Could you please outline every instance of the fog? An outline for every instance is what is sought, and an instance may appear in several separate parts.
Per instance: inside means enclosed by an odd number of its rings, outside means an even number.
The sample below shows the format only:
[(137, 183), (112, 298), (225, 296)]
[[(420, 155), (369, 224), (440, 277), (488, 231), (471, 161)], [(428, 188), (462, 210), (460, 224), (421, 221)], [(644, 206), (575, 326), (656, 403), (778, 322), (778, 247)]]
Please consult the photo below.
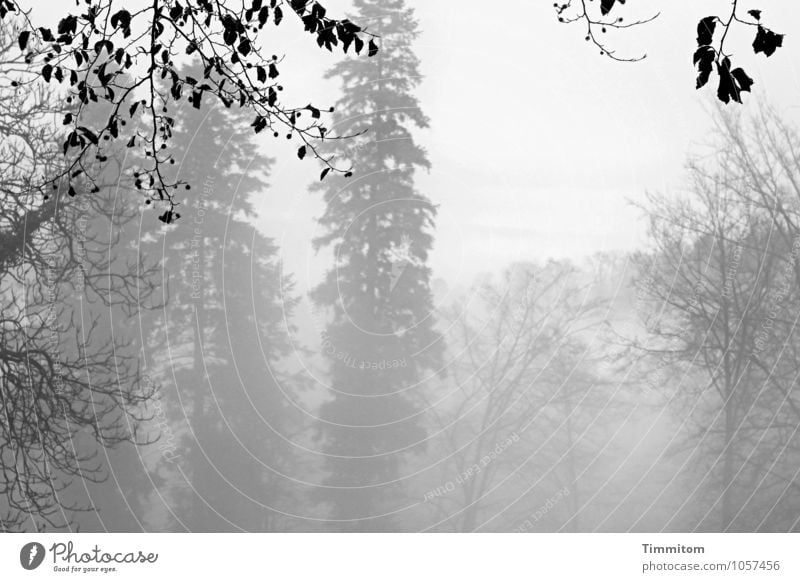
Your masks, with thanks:
[[(297, 153), (297, 143), (252, 131), (252, 115), (214, 103), (175, 108), (170, 177), (192, 184), (179, 201), (177, 221), (158, 221), (157, 200), (132, 186), (146, 160), (120, 146), (98, 164), (102, 187), (72, 196), (61, 186), (49, 200), (28, 197), (31, 167), (58, 165), (59, 130), (29, 100), (60, 101), (62, 95), (0, 95), (0, 115), (18, 124), (3, 130), (0, 242), (2, 429), (0, 436), (0, 524), (3, 530), (354, 532), (800, 532), (800, 398), (798, 394), (800, 281), (800, 126), (796, 106), (798, 48), (790, 42), (768, 62), (742, 50), (741, 59), (757, 82), (742, 104), (719, 104), (712, 89), (696, 91), (691, 58), (699, 21), (710, 6), (671, 10), (667, 2), (649, 3), (660, 18), (612, 40), (622, 55), (648, 54), (642, 62), (613, 62), (585, 43), (582, 29), (559, 25), (548, 3), (513, 2), (496, 11), (479, 2), (437, 3), (361, 0), (325, 4), (381, 36), (375, 57), (320, 52), (299, 27), (281, 29), (286, 96), (334, 107), (330, 123), (343, 138), (324, 141), (319, 150), (354, 169), (347, 177)], [(772, 23), (794, 22), (798, 9), (784, 2), (769, 8)], [(100, 105), (83, 113), (87, 124), (110, 114)], [(29, 151), (14, 140), (36, 134)], [(32, 15), (43, 15), (47, 4), (34, 1)], [(202, 77), (187, 61), (183, 71)]]

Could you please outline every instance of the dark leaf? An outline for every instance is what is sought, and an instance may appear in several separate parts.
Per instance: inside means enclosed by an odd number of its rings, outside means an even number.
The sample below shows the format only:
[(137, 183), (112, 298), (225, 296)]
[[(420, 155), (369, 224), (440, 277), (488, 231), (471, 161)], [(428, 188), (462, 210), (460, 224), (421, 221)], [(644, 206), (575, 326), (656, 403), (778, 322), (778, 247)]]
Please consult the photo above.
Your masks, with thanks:
[(782, 47), (784, 35), (777, 34), (766, 28), (760, 25), (759, 24), (757, 34), (753, 44), (753, 48), (755, 53), (763, 52), (768, 57), (772, 56), (779, 47)]
[(58, 34), (63, 35), (74, 34), (77, 29), (77, 17), (70, 14), (64, 18), (59, 21), (57, 28)]
[(97, 135), (92, 131), (88, 128), (83, 126), (77, 127), (77, 128), (81, 133), (87, 137), (92, 144), (96, 145), (99, 143), (99, 139)]
[(265, 117), (259, 115), (255, 119), (251, 125), (254, 129), (255, 133), (258, 133), (264, 129), (267, 125), (267, 121)]
[(718, 90), (718, 97), (723, 103), (728, 103), (732, 100), (738, 103), (742, 103), (742, 97), (741, 93), (745, 91), (749, 92), (753, 82), (741, 68), (731, 71), (730, 67), (731, 65), (729, 58), (724, 58), (717, 66), (717, 70), (720, 80)]
[(21, 51), (24, 51), (28, 43), (30, 35), (30, 31), (25, 30), (19, 33), (18, 39), (18, 43)]
[(268, 7), (264, 7), (259, 10), (258, 17), (259, 24), (262, 28), (266, 23), (269, 15), (269, 11)]
[[(601, 0), (601, 14), (604, 16), (610, 12), (614, 6), (617, 0)], [(624, 0), (621, 0), (620, 3), (624, 5)]]
[(224, 42), (228, 45), (233, 45), (236, 40), (237, 35), (234, 29), (230, 28), (226, 28), (223, 34), (223, 38)]
[(716, 51), (711, 46), (702, 46), (697, 49), (694, 55), (694, 64), (697, 66), (698, 72), (697, 82), (696, 86), (698, 89), (704, 86), (708, 81), (710, 77), (716, 55)]
[(130, 34), (130, 27), (131, 15), (128, 11), (123, 9), (112, 15), (110, 21), (112, 27), (116, 29), (118, 28), (123, 30), (123, 36), (128, 37)]
[(750, 92), (752, 87), (754, 83), (753, 79), (748, 76), (742, 68), (736, 68), (731, 73), (738, 85), (741, 91)]
[(697, 42), (699, 46), (709, 45), (713, 42), (713, 38), (718, 18), (715, 16), (709, 16), (704, 18), (698, 23), (697, 34)]

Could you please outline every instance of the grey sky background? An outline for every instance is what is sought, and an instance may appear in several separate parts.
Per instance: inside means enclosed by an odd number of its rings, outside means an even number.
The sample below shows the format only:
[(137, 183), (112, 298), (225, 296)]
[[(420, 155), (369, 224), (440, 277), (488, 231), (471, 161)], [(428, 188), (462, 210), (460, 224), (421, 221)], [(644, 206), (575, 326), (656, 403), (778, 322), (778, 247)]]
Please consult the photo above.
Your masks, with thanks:
[[(613, 62), (584, 40), (584, 26), (559, 24), (550, 0), (461, 1), (405, 0), (416, 9), (422, 33), (415, 46), (424, 78), (416, 93), (432, 127), (416, 132), (416, 140), (427, 149), (433, 170), (418, 175), (417, 188), (440, 208), (432, 258), (434, 302), (448, 306), (456, 289), (472, 284), (480, 273), (497, 273), (514, 262), (566, 258), (578, 262), (599, 252), (625, 252), (644, 246), (646, 223), (631, 202), (643, 202), (647, 191), (677, 193), (682, 189), (687, 155), (700, 152), (711, 137), (711, 113), (717, 105), (715, 83), (697, 92), (692, 61), (698, 20), (711, 14), (726, 14), (732, 0), (630, 0), (620, 13), (629, 19), (661, 12), (659, 19), (640, 28), (607, 35), (608, 44), (624, 55), (648, 54), (647, 60), (635, 63)], [(607, 340), (606, 326), (575, 334), (555, 335), (554, 349), (565, 354), (552, 374), (571, 368), (556, 393), (574, 381), (575, 393), (609, 402), (591, 405), (576, 421), (585, 430), (568, 447), (571, 451), (590, 429), (585, 456), (594, 455), (586, 468), (609, 477), (604, 483), (593, 483), (596, 492), (618, 489), (623, 496), (618, 505), (596, 509), (603, 528), (648, 527), (643, 518), (670, 521), (692, 501), (698, 489), (685, 496), (684, 476), (705, 478), (712, 473), (699, 463), (684, 475), (684, 466), (695, 462), (694, 451), (682, 450), (687, 456), (670, 457), (682, 431), (695, 426), (656, 403), (664, 396), (695, 385), (694, 370), (678, 375), (665, 358), (639, 358), (621, 373), (616, 344)], [(289, 317), (299, 331), (288, 334), (296, 350), (277, 365), (276, 391), (285, 371), (300, 372), (297, 388), (289, 381), (279, 392), (302, 411), (290, 410), (286, 427), (306, 426), (327, 413), (318, 407), (343, 385), (331, 372), (333, 359), (320, 350), (328, 338), (327, 313), (312, 310), (307, 294), (332, 266), (330, 251), (315, 255), (312, 245), (324, 207), (321, 193), (308, 190), (317, 180), (322, 167), (310, 156), (297, 160), (297, 142), (260, 133), (261, 154), (275, 159), (265, 191), (253, 195), (253, 227), (276, 241), (286, 271), (297, 283), (291, 295), (304, 298)], [(739, 9), (762, 8), (765, 24), (786, 35), (785, 46), (770, 59), (752, 54), (753, 29), (736, 26), (728, 40), (737, 66), (743, 66), (756, 81), (753, 94), (728, 109), (756, 114), (763, 103), (776, 107), (788, 119), (800, 123), (799, 101), (800, 7), (796, 0), (741, 0)], [(282, 26), (265, 30), (263, 52), (285, 57), (280, 66), (284, 103), (301, 106), (311, 102), (322, 109), (333, 104), (340, 93), (339, 79), (324, 80), (324, 72), (343, 55), (320, 50), (298, 21), (288, 14)], [(220, 349), (225, 375), (193, 362), (192, 373), (158, 344), (152, 368), (169, 370), (178, 401), (164, 400), (164, 410), (184, 404), (180, 391), (219, 381), (220, 391), (243, 389), (242, 396), (274, 390), (256, 373), (240, 375), (237, 362), (252, 356), (225, 323), (228, 345)], [(624, 304), (625, 309), (581, 316), (574, 321), (601, 319), (628, 335), (645, 335), (650, 329), (640, 324), (632, 290), (608, 281), (619, 273), (612, 269), (596, 296), (614, 298), (612, 309)], [(329, 453), (316, 427), (313, 432), (281, 435), (299, 451), (298, 457), (287, 456), (292, 483), (318, 483), (324, 471), (317, 458)], [(496, 338), (496, 350), (504, 349), (502, 337), (488, 335), (483, 355), (455, 342), (449, 344), (446, 368), (465, 366), (465, 373), (477, 377)], [(437, 395), (435, 406), (452, 396), (457, 404), (466, 384), (453, 374), (451, 378), (414, 378), (415, 385)], [(458, 315), (476, 329), (465, 333), (465, 343), (482, 343), (483, 318), (493, 305), (477, 303)], [(32, 0), (35, 17), (52, 24), (75, 2)], [(186, 254), (186, 265), (168, 264), (162, 275), (185, 287), (194, 255)], [(513, 390), (528, 390), (540, 376), (539, 360), (531, 359)], [(204, 333), (175, 332), (177, 349), (205, 348)], [(227, 270), (213, 274), (213, 289), (227, 311)], [(350, 0), (320, 0), (334, 18), (347, 14)], [(202, 202), (197, 186), (182, 200), (187, 218)], [(296, 502), (302, 515), (316, 515), (324, 501), (305, 507), (306, 495), (301, 490)], [(173, 319), (179, 324), (187, 310), (163, 318), (169, 343)], [(439, 472), (439, 460), (422, 456), (413, 462)], [(364, 342), (343, 337), (340, 354)], [(381, 396), (389, 391), (368, 392), (365, 381), (352, 381), (366, 386), (354, 396)], [(244, 321), (243, 299), (237, 299), (234, 322)], [(435, 314), (436, 330), (453, 324), (452, 319)], [(710, 448), (702, 460), (715, 464), (722, 457)], [(189, 414), (185, 410), (186, 434), (196, 439)], [(556, 403), (566, 402), (568, 417), (574, 414), (571, 394)], [(118, 1), (130, 11), (145, 0)], [(632, 525), (625, 525), (631, 512), (642, 509)], [(615, 503), (615, 494), (599, 498), (603, 504)], [(570, 328), (574, 322), (567, 318), (554, 327)], [(537, 436), (556, 425), (547, 419)], [(155, 212), (149, 207), (143, 219), (155, 221)], [(167, 256), (181, 260), (180, 245)], [(542, 448), (514, 467), (514, 474)], [(220, 190), (215, 192), (224, 201), (233, 193)], [(151, 347), (142, 334), (142, 355)], [(211, 338), (223, 337), (221, 322)], [(438, 429), (431, 439), (449, 439)], [(537, 496), (549, 483), (531, 488)], [(215, 338), (208, 343), (211, 355), (217, 348)], [(527, 333), (541, 335), (541, 330), (532, 325)], [(547, 347), (541, 357), (553, 360)], [(263, 312), (253, 307), (254, 321)], [(477, 368), (466, 359), (481, 359)], [(232, 278), (238, 286), (248, 277)], [(231, 132), (253, 130), (231, 126)], [(505, 383), (506, 372), (493, 389)], [(664, 383), (663, 393), (652, 388)], [(214, 404), (224, 413), (214, 394)]]
[[(600, 251), (633, 249), (641, 243), (645, 225), (626, 199), (641, 200), (646, 190), (673, 191), (680, 187), (687, 152), (703, 143), (710, 124), (707, 113), (714, 105), (714, 89), (695, 91), (692, 61), (698, 19), (727, 9), (729, 1), (670, 2), (665, 0), (640, 2), (644, 14), (661, 11), (660, 19), (641, 28), (607, 36), (623, 55), (647, 52), (648, 58), (638, 63), (617, 63), (603, 57), (583, 40), (585, 29), (579, 25), (559, 25), (549, 1), (463, 2), (425, 2), (413, 0), (422, 33), (416, 45), (424, 79), (417, 93), (432, 126), (417, 137), (428, 150), (433, 171), (419, 176), (419, 188), (441, 207), (432, 264), (435, 275), (453, 284), (467, 284), (477, 273), (497, 270), (511, 261), (560, 257), (579, 258)], [(268, 152), (281, 152), (271, 179), (272, 189), (257, 201), (260, 229), (279, 240), (287, 268), (296, 275), (302, 287), (312, 286), (330, 261), (313, 255), (309, 244), (322, 208), (319, 195), (306, 192), (317, 173), (309, 163), (295, 161), (287, 148), (268, 139)], [(794, 1), (751, 3), (764, 10), (766, 23), (787, 34), (785, 48), (769, 59), (752, 56), (752, 31), (734, 37), (735, 56), (756, 81), (755, 94), (747, 97), (744, 109), (756, 109), (757, 100), (768, 100), (792, 116), (796, 114), (800, 49), (792, 34), (800, 9)], [(322, 97), (336, 94), (337, 84), (319, 79), (333, 60), (300, 35), (286, 52), (287, 88)], [(347, 2), (328, 2), (329, 10), (336, 11)]]
[[(713, 87), (695, 92), (692, 60), (698, 19), (711, 14), (725, 14), (730, 0), (637, 0), (622, 9), (627, 19), (661, 13), (656, 21), (637, 29), (608, 34), (608, 43), (623, 55), (647, 54), (645, 61), (621, 64), (600, 56), (584, 39), (584, 27), (558, 24), (551, 2), (543, 0), (509, 0), (499, 3), (471, 0), (456, 2), (409, 0), (417, 15), (422, 33), (415, 46), (424, 78), (417, 93), (432, 127), (418, 133), (418, 141), (427, 148), (433, 167), (430, 174), (419, 174), (418, 187), (441, 209), (431, 265), (435, 275), (451, 284), (468, 284), (478, 273), (498, 270), (512, 261), (564, 257), (576, 259), (601, 251), (630, 250), (641, 244), (645, 225), (627, 200), (641, 200), (646, 190), (674, 191), (680, 188), (686, 155), (705, 141), (710, 124), (708, 113), (715, 105)], [(311, 288), (330, 265), (329, 257), (314, 256), (310, 245), (323, 207), (319, 194), (308, 194), (308, 187), (320, 173), (315, 161), (295, 159), (296, 143), (264, 136), (263, 152), (277, 159), (270, 180), (272, 188), (253, 199), (259, 214), (256, 227), (279, 242), (287, 270), (295, 274), (302, 289)], [(794, 36), (800, 8), (794, 0), (740, 1), (741, 9), (762, 8), (765, 24), (787, 34), (784, 48), (769, 59), (751, 54), (752, 30), (736, 28), (729, 41), (737, 63), (757, 79), (754, 91), (740, 110), (756, 110), (760, 101), (767, 101), (797, 119), (800, 48)], [(342, 55), (318, 49), (299, 23), (289, 20), (265, 37), (265, 49), (286, 56), (281, 69), (286, 103), (312, 101), (319, 106), (332, 105), (339, 90), (338, 81), (321, 79), (325, 71)], [(53, 1), (36, 0), (30, 4), (39, 18), (55, 20), (60, 14)], [(326, 0), (325, 5), (334, 16), (347, 13), (351, 4), (344, 0)]]

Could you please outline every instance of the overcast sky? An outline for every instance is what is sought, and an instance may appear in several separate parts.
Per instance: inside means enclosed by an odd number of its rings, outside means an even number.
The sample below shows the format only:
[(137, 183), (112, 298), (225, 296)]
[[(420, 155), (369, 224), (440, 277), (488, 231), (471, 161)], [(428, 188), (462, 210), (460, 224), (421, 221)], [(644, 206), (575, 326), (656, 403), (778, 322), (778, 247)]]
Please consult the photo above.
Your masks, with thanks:
[[(419, 175), (419, 189), (441, 208), (432, 263), (436, 275), (452, 283), (466, 283), (479, 272), (496, 270), (511, 261), (563, 257), (579, 258), (598, 251), (634, 249), (645, 231), (638, 212), (625, 201), (641, 199), (646, 190), (673, 191), (681, 186), (682, 168), (688, 152), (704, 140), (709, 125), (707, 111), (714, 106), (713, 88), (695, 92), (692, 59), (698, 19), (728, 10), (729, 0), (640, 0), (622, 8), (640, 8), (642, 16), (661, 11), (660, 19), (639, 29), (607, 36), (611, 45), (632, 56), (646, 52), (647, 59), (638, 63), (617, 63), (603, 57), (583, 40), (585, 30), (579, 25), (565, 26), (557, 23), (551, 2), (543, 0), (505, 0), (501, 3), (470, 0), (456, 2), (407, 0), (416, 10), (422, 32), (416, 46), (424, 79), (417, 94), (433, 125), (418, 134), (419, 141), (428, 149), (433, 168), (429, 175)], [(259, 212), (258, 229), (279, 241), (287, 268), (296, 274), (303, 288), (314, 284), (328, 264), (327, 258), (312, 258), (310, 243), (322, 207), (319, 194), (309, 194), (306, 189), (320, 172), (313, 160), (296, 161), (293, 144), (264, 137), (264, 152), (278, 159), (271, 178), (272, 188), (254, 199)], [(794, 0), (773, 0), (769, 2), (741, 2), (741, 11), (762, 7), (766, 24), (787, 35), (785, 47), (769, 59), (751, 55), (752, 30), (731, 39), (737, 60), (756, 79), (755, 96), (747, 96), (744, 109), (755, 108), (759, 99), (767, 99), (791, 115), (797, 114), (800, 50), (792, 35), (800, 10)], [(289, 19), (278, 29), (269, 29), (266, 48), (286, 56), (281, 70), (288, 103), (292, 97), (324, 106), (334, 103), (339, 84), (321, 79), (323, 73), (340, 55), (320, 50), (298, 23)], [(349, 1), (326, 0), (329, 13), (337, 17), (348, 12)], [(54, 18), (53, 4), (38, 0), (32, 4), (39, 16)]]
[[(433, 125), (417, 136), (428, 150), (433, 167), (429, 175), (420, 175), (419, 188), (441, 208), (432, 264), (436, 275), (452, 283), (466, 283), (478, 272), (493, 271), (513, 260), (535, 260), (552, 256), (578, 258), (598, 251), (634, 249), (645, 231), (638, 212), (625, 201), (641, 199), (646, 190), (673, 191), (681, 185), (683, 164), (693, 144), (702, 144), (709, 125), (707, 111), (714, 106), (713, 90), (696, 92), (691, 56), (696, 43), (696, 23), (701, 17), (724, 11), (729, 1), (668, 2), (651, 0), (641, 3), (663, 13), (658, 20), (639, 30), (608, 37), (609, 41), (631, 56), (645, 51), (649, 57), (640, 63), (612, 63), (583, 41), (584, 28), (558, 24), (550, 2), (509, 0), (495, 4), (475, 1), (457, 2), (407, 2), (416, 8), (422, 34), (416, 46), (425, 78), (417, 93)], [(315, 227), (312, 218), (321, 214), (320, 197), (305, 191), (316, 174), (307, 163), (293, 161), (291, 152), (267, 140), (267, 150), (281, 153), (271, 180), (273, 188), (256, 202), (260, 212), (259, 228), (279, 240), (288, 266), (305, 285), (313, 283), (326, 262), (312, 259), (309, 242)], [(783, 49), (769, 59), (752, 57), (750, 30), (745, 37), (734, 37), (735, 55), (756, 80), (755, 98), (748, 96), (745, 107), (755, 108), (756, 99), (766, 98), (791, 114), (797, 106), (799, 48), (790, 33)], [(320, 80), (321, 73), (333, 61), (299, 33), (286, 52), (289, 87), (318, 96), (322, 105), (338, 86)], [(788, 0), (763, 6), (766, 23), (783, 32), (800, 14), (797, 3)], [(327, 2), (333, 14), (347, 2)]]

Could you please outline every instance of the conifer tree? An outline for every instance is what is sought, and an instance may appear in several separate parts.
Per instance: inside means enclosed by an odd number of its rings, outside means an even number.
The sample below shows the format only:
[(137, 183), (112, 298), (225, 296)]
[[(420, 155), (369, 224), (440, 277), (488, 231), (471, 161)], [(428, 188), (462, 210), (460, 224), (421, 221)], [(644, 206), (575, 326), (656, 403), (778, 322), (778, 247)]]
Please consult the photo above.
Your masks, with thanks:
[(150, 244), (150, 250), (164, 257), (164, 317), (155, 323), (150, 352), (165, 389), (163, 407), (169, 409), (169, 425), (180, 444), (166, 453), (175, 488), (166, 495), (176, 526), (196, 531), (259, 531), (279, 528), (273, 511), (282, 486), (277, 483), (288, 454), (282, 435), (288, 419), (275, 370), (275, 362), (288, 348), (284, 317), (293, 307), (289, 291), (281, 282), (276, 246), (248, 221), (255, 215), (249, 196), (262, 193), (267, 187), (265, 180), (271, 161), (260, 153), (241, 112), (214, 106), (200, 111), (186, 107), (177, 114), (174, 141), (177, 152), (174, 174), (199, 188), (188, 205), (176, 209), (185, 219), (165, 227), (160, 237)]
[(323, 348), (330, 365), (330, 398), (321, 408), (321, 426), (328, 478), (320, 495), (331, 507), (331, 529), (356, 530), (397, 529), (397, 521), (387, 516), (399, 508), (387, 505), (386, 499), (401, 499), (403, 458), (424, 444), (425, 434), (420, 421), (420, 385), (438, 368), (442, 349), (434, 324), (428, 260), (436, 211), (429, 199), (414, 188), (415, 172), (430, 167), (425, 151), (415, 141), (411, 129), (429, 127), (413, 91), (420, 81), (419, 64), (410, 44), (418, 35), (414, 13), (400, 0), (356, 0), (358, 15), (381, 40), (376, 57), (368, 60), (343, 59), (326, 76), (341, 79), (345, 91), (336, 106), (338, 130), (362, 134), (354, 143), (337, 142), (327, 151), (352, 161), (359, 171), (350, 181), (338, 175), (314, 187), (323, 192), (327, 208), (320, 221), (324, 233), (315, 240), (315, 247), (331, 249), (335, 264), (312, 295), (315, 302), (326, 310), (329, 321)]

